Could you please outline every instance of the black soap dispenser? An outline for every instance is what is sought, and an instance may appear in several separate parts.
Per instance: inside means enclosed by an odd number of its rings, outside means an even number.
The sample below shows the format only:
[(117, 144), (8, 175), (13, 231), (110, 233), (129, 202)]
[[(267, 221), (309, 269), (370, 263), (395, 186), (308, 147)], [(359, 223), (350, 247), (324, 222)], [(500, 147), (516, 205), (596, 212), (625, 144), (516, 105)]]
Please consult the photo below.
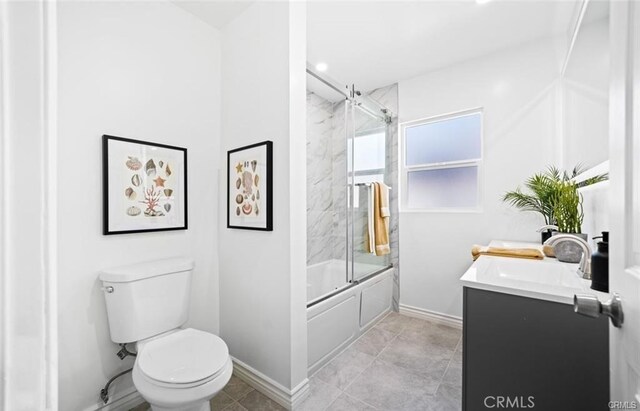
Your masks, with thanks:
[(602, 236), (594, 237), (593, 239), (601, 238), (603, 240), (597, 243), (597, 249), (593, 254), (591, 258), (591, 276), (592, 280), (591, 289), (604, 292), (609, 292), (608, 280), (609, 278), (609, 263), (608, 252), (609, 232), (603, 231)]

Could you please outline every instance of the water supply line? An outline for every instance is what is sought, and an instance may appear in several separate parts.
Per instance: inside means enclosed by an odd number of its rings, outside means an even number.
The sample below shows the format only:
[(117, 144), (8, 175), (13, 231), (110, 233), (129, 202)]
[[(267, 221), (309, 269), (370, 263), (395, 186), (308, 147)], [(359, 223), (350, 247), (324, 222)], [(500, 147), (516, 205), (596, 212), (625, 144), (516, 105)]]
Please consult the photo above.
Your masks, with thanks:
[[(132, 371), (133, 367), (119, 373), (110, 379), (105, 386), (100, 392), (100, 397), (104, 404), (107, 404), (109, 400), (109, 388), (112, 383), (118, 378)], [(120, 343), (119, 345), (121, 348), (116, 354), (120, 360), (124, 360), (125, 357), (131, 356), (135, 357), (138, 354), (128, 350), (125, 343)]]
[(126, 370), (119, 373), (110, 379), (105, 386), (100, 392), (100, 397), (104, 403), (105, 404), (107, 404), (109, 400), (108, 390), (112, 382), (121, 376), (126, 374), (132, 371), (134, 369), (132, 368)]

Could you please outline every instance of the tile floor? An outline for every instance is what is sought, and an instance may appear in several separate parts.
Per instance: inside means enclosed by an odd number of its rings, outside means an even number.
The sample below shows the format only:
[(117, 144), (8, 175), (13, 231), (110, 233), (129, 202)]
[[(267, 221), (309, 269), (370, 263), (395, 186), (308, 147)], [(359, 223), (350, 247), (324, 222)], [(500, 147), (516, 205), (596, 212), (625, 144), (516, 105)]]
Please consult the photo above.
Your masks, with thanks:
[[(299, 411), (364, 411), (371, 410), (394, 411), (455, 411), (461, 409), (461, 376), (462, 364), (461, 330), (405, 316), (392, 312), (361, 337), (342, 353), (310, 377), (310, 395), (299, 407)], [(252, 388), (234, 375), (223, 391), (211, 400), (211, 410), (240, 411), (285, 410), (281, 406)], [(148, 405), (144, 404), (130, 411), (148, 411)]]

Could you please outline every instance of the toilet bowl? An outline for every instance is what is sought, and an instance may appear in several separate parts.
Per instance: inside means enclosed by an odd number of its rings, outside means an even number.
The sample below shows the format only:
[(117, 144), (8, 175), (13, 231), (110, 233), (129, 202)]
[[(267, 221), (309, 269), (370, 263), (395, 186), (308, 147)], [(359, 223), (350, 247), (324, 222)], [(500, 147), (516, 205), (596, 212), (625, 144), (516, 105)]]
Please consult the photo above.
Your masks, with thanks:
[(195, 329), (180, 329), (149, 340), (137, 342), (138, 354), (133, 369), (133, 381), (137, 390), (150, 405), (153, 411), (179, 410), (184, 411), (210, 411), (209, 400), (225, 386), (231, 377), (233, 368), (226, 344), (218, 336)]
[(233, 369), (227, 346), (218, 336), (204, 331), (183, 327), (188, 318), (191, 277), (194, 266), (192, 259), (172, 258), (104, 270), (100, 275), (103, 285), (111, 338), (113, 342), (121, 344), (136, 342), (137, 354), (132, 374), (135, 387), (145, 400), (150, 404), (153, 411), (210, 411), (209, 399), (216, 395), (229, 382)]

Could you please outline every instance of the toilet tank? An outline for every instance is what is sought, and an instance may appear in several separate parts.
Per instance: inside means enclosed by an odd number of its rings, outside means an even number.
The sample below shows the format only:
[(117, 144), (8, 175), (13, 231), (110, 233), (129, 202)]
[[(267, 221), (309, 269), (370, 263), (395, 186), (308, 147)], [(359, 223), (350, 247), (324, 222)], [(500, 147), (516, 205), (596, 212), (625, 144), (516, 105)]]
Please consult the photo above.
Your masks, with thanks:
[(128, 343), (142, 340), (179, 327), (187, 321), (188, 317), (191, 275), (194, 265), (193, 260), (185, 258), (172, 258), (103, 270), (100, 274), (105, 297), (111, 340), (117, 343)]

